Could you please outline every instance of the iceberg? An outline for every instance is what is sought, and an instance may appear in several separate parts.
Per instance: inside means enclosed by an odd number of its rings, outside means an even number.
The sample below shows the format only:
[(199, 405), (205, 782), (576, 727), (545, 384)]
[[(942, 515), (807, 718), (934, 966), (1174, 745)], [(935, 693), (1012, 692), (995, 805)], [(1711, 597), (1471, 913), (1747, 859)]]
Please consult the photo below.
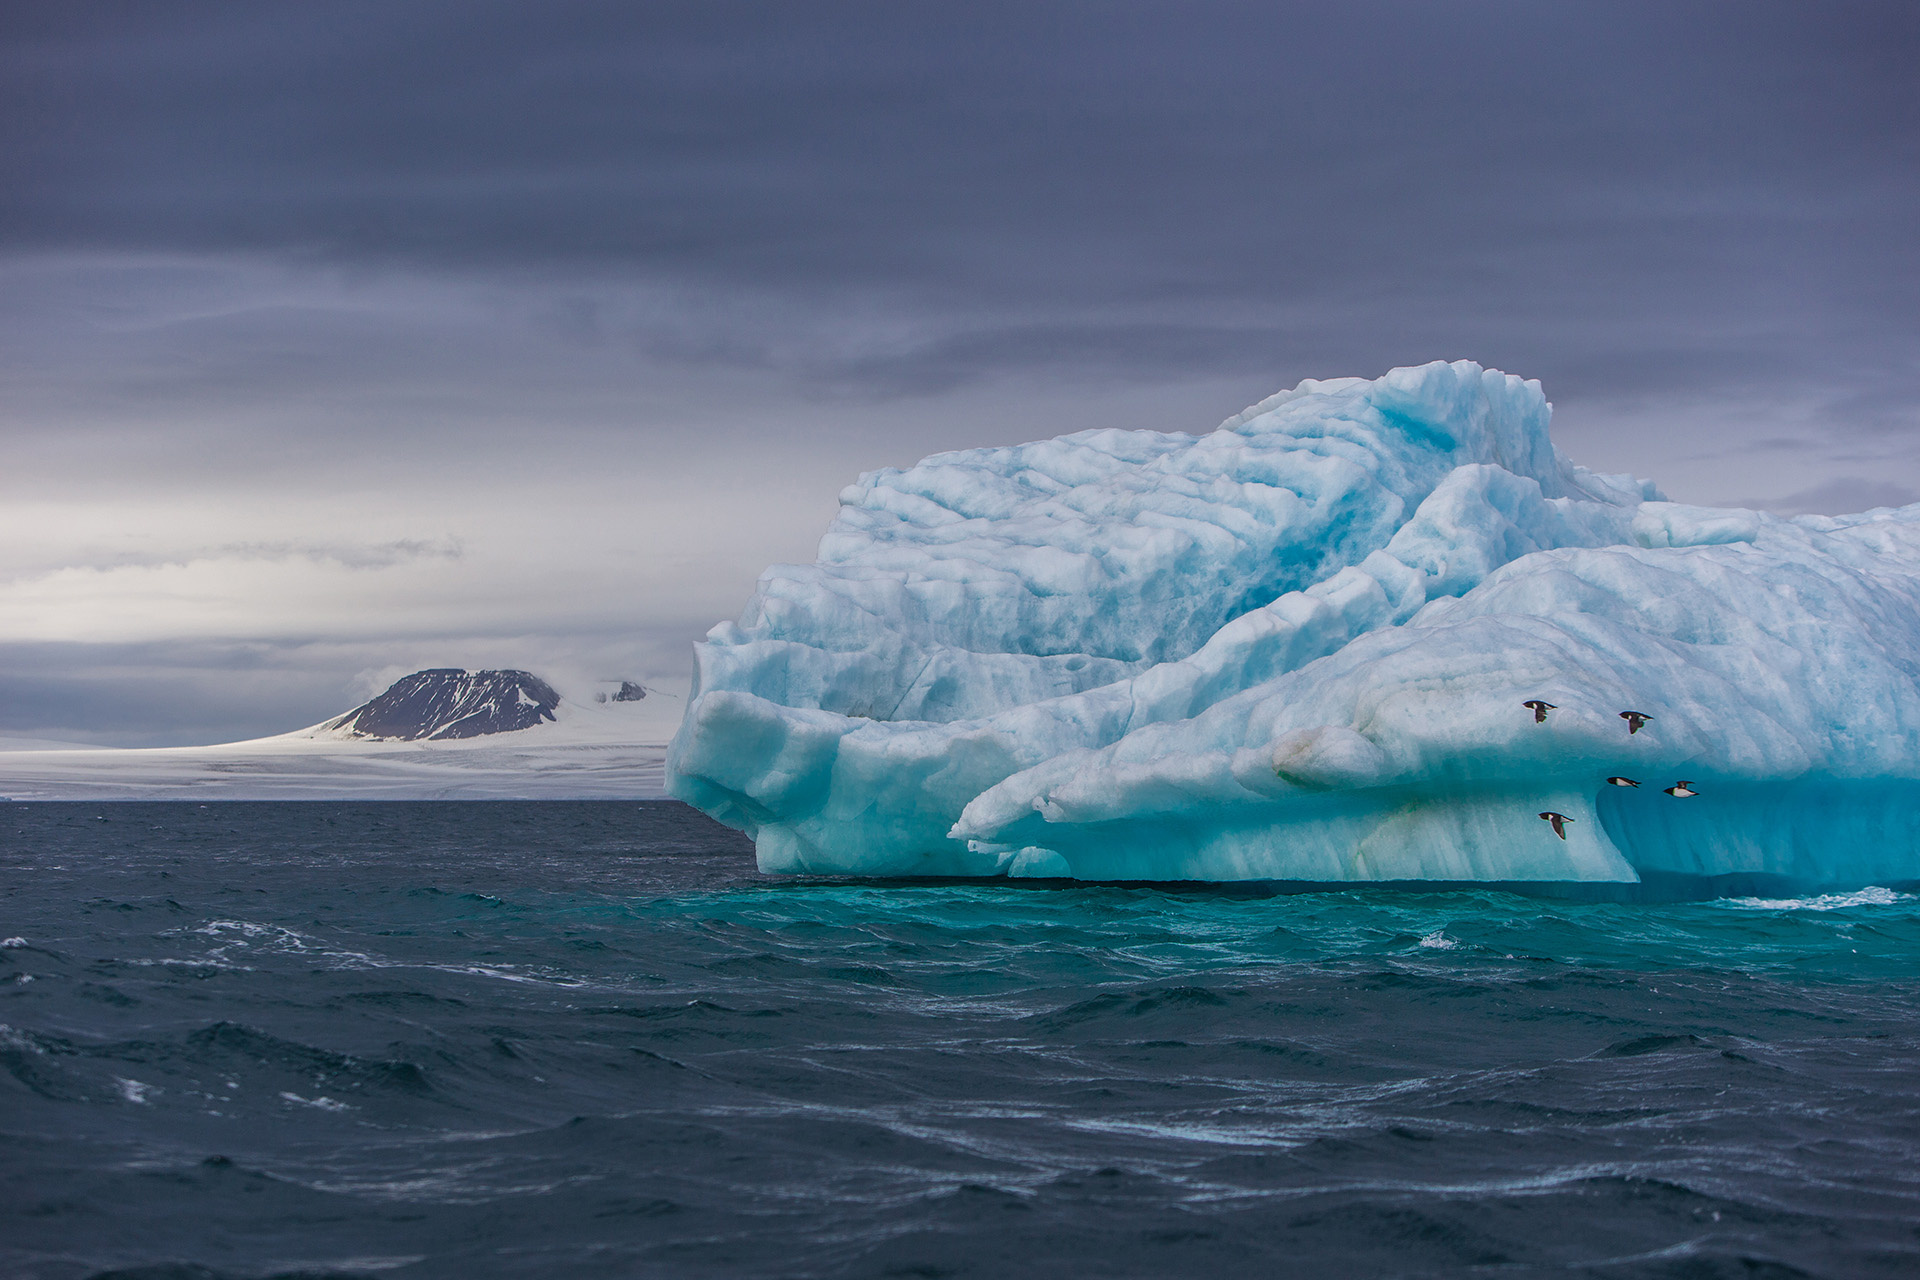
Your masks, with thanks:
[(1792, 518), (1671, 503), (1649, 482), (1579, 468), (1554, 448), (1541, 385), (1464, 361), (1397, 369), (1378, 379), (1310, 380), (1246, 409), (1206, 435), (1099, 429), (1013, 447), (964, 450), (865, 475), (846, 490), (814, 564), (770, 567), (739, 622), (720, 623), (696, 649), (695, 686), (666, 762), (670, 792), (753, 837), (763, 871), (881, 876), (1013, 876), (1121, 880), (1450, 881), (1634, 883), (1656, 877), (1754, 876), (1854, 885), (1920, 876), (1920, 508)]

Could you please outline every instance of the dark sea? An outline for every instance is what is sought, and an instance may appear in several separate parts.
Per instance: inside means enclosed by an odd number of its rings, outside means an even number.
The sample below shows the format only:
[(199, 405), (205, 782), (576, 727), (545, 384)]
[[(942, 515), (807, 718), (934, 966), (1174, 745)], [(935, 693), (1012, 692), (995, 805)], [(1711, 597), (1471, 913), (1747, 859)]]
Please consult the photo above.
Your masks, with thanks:
[(1823, 898), (1586, 904), (1489, 890), (1430, 892), (766, 879), (742, 838), (672, 803), (230, 803), (9, 804), (0, 825), (0, 1274), (37, 1280), (299, 1277), (872, 1277), (1339, 1276), (1852, 1277), (1920, 1275), (1920, 899), (1885, 888)]

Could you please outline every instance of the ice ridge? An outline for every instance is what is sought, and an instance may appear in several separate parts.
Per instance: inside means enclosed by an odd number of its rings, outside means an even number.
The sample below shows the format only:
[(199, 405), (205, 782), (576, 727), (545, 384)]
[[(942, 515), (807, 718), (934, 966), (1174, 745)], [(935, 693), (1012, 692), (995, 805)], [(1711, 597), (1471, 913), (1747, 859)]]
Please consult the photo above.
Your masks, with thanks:
[[(846, 491), (814, 565), (769, 568), (739, 623), (721, 623), (696, 650), (696, 687), (668, 760), (672, 792), (755, 837), (763, 870), (882, 875), (1027, 875), (1109, 880), (1451, 880), (1632, 882), (1646, 873), (1780, 875), (1825, 884), (1920, 875), (1920, 507), (1834, 519), (1681, 506), (1638, 479), (1588, 472), (1556, 452), (1540, 385), (1463, 361), (1397, 369), (1376, 380), (1309, 381), (1249, 408), (1206, 435), (1102, 429), (1008, 448), (965, 450), (866, 475)], [(1629, 734), (1622, 709), (1652, 716)], [(1563, 840), (1540, 815), (1563, 814)], [(1552, 704), (1544, 721), (1520, 704)], [(1697, 796), (1665, 794), (1681, 778)]]

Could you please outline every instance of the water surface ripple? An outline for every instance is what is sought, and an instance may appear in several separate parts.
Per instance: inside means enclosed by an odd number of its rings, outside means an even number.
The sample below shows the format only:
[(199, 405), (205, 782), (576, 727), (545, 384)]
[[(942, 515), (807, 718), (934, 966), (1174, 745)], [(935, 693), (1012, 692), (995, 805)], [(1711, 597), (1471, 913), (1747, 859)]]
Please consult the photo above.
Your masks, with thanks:
[(754, 873), (747, 844), (676, 804), (586, 803), (10, 804), (0, 825), (0, 1131), (8, 1148), (0, 1206), (0, 1273), (32, 1280), (317, 1277), (1405, 1275), (1758, 1277), (1920, 1275), (1919, 899), (1887, 888), (1823, 898), (1647, 905), (1570, 903), (1490, 891), (1270, 893), (1256, 889), (768, 880)]

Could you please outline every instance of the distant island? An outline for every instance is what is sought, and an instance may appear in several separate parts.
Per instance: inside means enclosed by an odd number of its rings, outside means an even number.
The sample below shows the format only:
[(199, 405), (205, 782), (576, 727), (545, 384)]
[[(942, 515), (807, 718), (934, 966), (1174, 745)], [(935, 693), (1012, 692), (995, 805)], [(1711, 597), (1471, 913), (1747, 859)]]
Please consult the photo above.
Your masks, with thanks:
[(155, 748), (0, 749), (0, 792), (17, 799), (287, 799), (384, 798), (388, 799), (641, 798), (662, 796), (665, 749), (684, 704), (669, 691), (658, 696), (631, 679), (601, 679), (562, 693), (549, 680), (520, 669), (429, 668), (403, 676), (372, 699), (317, 724), (264, 738), (214, 745)]

